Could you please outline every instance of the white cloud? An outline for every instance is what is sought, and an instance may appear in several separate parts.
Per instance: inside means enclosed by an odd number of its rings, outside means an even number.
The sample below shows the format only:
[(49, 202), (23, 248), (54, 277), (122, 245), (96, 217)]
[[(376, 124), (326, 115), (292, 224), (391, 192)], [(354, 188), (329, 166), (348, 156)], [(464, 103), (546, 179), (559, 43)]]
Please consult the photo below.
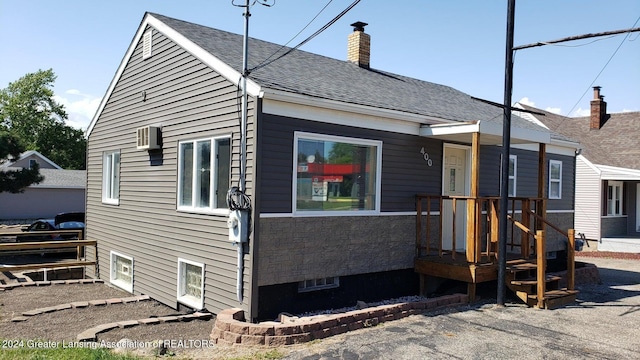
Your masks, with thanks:
[(527, 97), (524, 97), (518, 101), (520, 103), (524, 105), (529, 105), (527, 106), (535, 107), (535, 103), (532, 101)]
[(569, 116), (580, 117), (589, 116), (590, 114), (590, 107), (589, 109), (577, 108), (579, 109), (575, 110), (573, 114), (569, 114)]
[(629, 109), (623, 108), (622, 112), (635, 112), (639, 110)]
[(561, 114), (561, 108), (557, 107), (548, 107), (544, 110), (555, 114)]
[(100, 103), (101, 99), (92, 95), (84, 94), (78, 90), (74, 89), (71, 89), (66, 91), (64, 96), (55, 95), (54, 100), (63, 105), (68, 115), (67, 125), (83, 130), (86, 130)]

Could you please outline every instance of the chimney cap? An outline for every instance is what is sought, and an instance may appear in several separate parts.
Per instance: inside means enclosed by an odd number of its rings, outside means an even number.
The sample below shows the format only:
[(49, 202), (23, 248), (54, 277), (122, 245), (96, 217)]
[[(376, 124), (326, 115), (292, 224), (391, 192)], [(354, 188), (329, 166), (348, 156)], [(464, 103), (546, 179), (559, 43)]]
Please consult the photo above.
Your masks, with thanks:
[(359, 21), (352, 24), (350, 25), (354, 27), (354, 31), (360, 31), (364, 32), (364, 27), (368, 25), (368, 23), (364, 23), (364, 22)]

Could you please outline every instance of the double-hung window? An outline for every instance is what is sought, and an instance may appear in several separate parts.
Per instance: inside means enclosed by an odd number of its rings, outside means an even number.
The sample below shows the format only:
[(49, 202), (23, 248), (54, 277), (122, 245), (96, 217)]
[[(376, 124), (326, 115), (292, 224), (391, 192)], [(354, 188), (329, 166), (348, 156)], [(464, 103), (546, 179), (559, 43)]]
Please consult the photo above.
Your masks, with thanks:
[(512, 197), (516, 197), (517, 173), (517, 155), (509, 155), (509, 162), (508, 185), (508, 196)]
[(382, 150), (382, 142), (370, 140), (297, 132), (294, 136), (293, 209), (295, 214), (336, 215), (355, 212), (368, 213), (375, 213), (380, 211), (380, 193)]
[(119, 203), (119, 194), (120, 172), (120, 151), (112, 151), (103, 153), (103, 178), (102, 201), (104, 203), (118, 205)]
[(549, 165), (549, 192), (548, 199), (561, 199), (562, 195), (562, 162), (555, 160), (550, 160)]
[[(508, 183), (508, 192), (507, 196), (512, 197), (516, 197), (517, 181), (517, 155), (509, 155)], [(501, 170), (502, 168), (502, 154), (500, 158)], [(500, 179), (502, 179), (502, 169), (500, 172)], [(502, 185), (502, 181), (500, 181), (500, 189)]]
[(202, 212), (216, 212), (222, 210), (226, 211), (226, 195), (230, 182), (231, 152), (231, 142), (229, 137), (222, 137), (218, 138), (210, 138), (179, 142), (178, 205), (179, 210)]
[(619, 216), (623, 214), (622, 208), (623, 206), (622, 198), (623, 192), (623, 183), (619, 181), (608, 181), (607, 208), (607, 215), (612, 216)]

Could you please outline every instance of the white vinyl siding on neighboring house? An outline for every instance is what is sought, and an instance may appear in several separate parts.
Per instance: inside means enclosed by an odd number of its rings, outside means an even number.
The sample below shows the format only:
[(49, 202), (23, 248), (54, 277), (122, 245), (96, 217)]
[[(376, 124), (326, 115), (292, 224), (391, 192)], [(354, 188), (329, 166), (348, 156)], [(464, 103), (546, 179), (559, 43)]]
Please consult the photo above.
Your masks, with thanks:
[(177, 300), (181, 303), (199, 310), (203, 308), (204, 300), (204, 264), (178, 258)]
[(574, 221), (574, 225), (576, 233), (582, 233), (589, 239), (600, 239), (602, 206), (601, 202), (602, 196), (602, 183), (599, 172), (585, 159), (581, 155), (576, 158), (575, 210)]
[(230, 183), (231, 152), (230, 137), (221, 137), (179, 142), (178, 203), (178, 210), (208, 213), (227, 213), (226, 195)]
[(120, 167), (120, 151), (113, 151), (103, 153), (103, 178), (102, 201), (104, 203), (118, 205), (119, 203)]
[(549, 185), (548, 183), (549, 190), (548, 199), (562, 199), (562, 162), (555, 160), (550, 160), (549, 163)]

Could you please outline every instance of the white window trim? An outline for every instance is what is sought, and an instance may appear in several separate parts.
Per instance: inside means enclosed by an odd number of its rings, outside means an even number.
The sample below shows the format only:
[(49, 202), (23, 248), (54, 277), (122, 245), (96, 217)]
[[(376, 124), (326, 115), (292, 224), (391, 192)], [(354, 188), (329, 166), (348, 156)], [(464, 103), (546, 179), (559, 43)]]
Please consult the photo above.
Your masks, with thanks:
[[(177, 164), (178, 171), (176, 205), (177, 210), (181, 212), (197, 213), (202, 214), (207, 214), (228, 215), (230, 212), (228, 208), (214, 208), (216, 194), (216, 190), (220, 190), (215, 188), (217, 181), (217, 169), (215, 165), (217, 154), (217, 141), (225, 139), (229, 139), (231, 147), (231, 135), (225, 135), (223, 136), (210, 137), (179, 141), (178, 146), (178, 160)], [(196, 148), (195, 144), (200, 141), (205, 141), (207, 140), (211, 141), (212, 156), (210, 160), (211, 176), (211, 182), (212, 188), (210, 192), (210, 202), (211, 206), (207, 208), (193, 206), (196, 202), (195, 195), (195, 190), (192, 194), (192, 205), (188, 206), (180, 205), (182, 186), (182, 172), (180, 164), (182, 160), (181, 149), (181, 145), (185, 143), (194, 143), (194, 156), (195, 154)], [(196, 190), (196, 177), (194, 175), (193, 180), (192, 189)], [(195, 161), (193, 161), (194, 172), (197, 165)], [(220, 189), (225, 192), (229, 189)], [(231, 163), (229, 165), (231, 171)], [(231, 158), (233, 155), (231, 152)]]
[[(200, 310), (204, 308), (204, 295), (205, 273), (205, 264), (196, 262), (181, 258), (178, 258), (177, 273), (177, 301), (181, 303), (197, 310)], [(183, 281), (184, 276), (185, 268), (182, 264), (190, 264), (201, 268), (201, 276), (202, 280), (200, 289), (201, 297), (200, 299), (196, 299), (191, 296), (187, 295), (183, 295), (185, 283)]]
[[(607, 205), (607, 215), (605, 216), (612, 217), (618, 217), (625, 216), (623, 213), (623, 206), (624, 208), (623, 200), (624, 196), (623, 195), (623, 182), (621, 181), (608, 181), (607, 187), (606, 192), (607, 190), (607, 199), (606, 197)], [(619, 187), (620, 189), (620, 196), (619, 200), (620, 204), (620, 212), (618, 213), (609, 213), (609, 203), (608, 205), (609, 197), (609, 187)], [(613, 201), (617, 200), (614, 197)]]
[[(549, 168), (548, 191), (548, 198), (551, 199), (562, 199), (562, 168), (563, 164), (562, 161), (556, 160), (550, 160), (549, 163)], [(559, 165), (559, 179), (552, 179), (551, 174), (551, 169), (552, 165)], [(551, 193), (551, 184), (554, 183), (558, 183), (558, 196), (556, 197), (552, 196)]]
[[(292, 213), (294, 217), (319, 217), (342, 216), (369, 215), (376, 215), (380, 213), (381, 195), (382, 153), (383, 141), (320, 134), (296, 131), (294, 133), (293, 156), (292, 181)], [(376, 169), (376, 197), (374, 210), (344, 211), (318, 211), (296, 210), (297, 196), (297, 165), (298, 143), (300, 138), (305, 139), (348, 143), (360, 145), (375, 146), (377, 150)]]
[[(118, 171), (118, 182), (120, 182), (120, 169), (122, 160), (120, 151), (118, 150), (116, 151), (108, 151), (103, 153), (103, 165), (102, 170), (103, 174), (102, 181), (102, 203), (107, 204), (115, 205), (119, 205), (119, 196), (120, 188), (118, 185), (118, 194), (112, 195), (112, 197), (108, 197), (108, 187), (110, 187), (113, 194), (113, 184), (111, 175), (114, 171)], [(119, 154), (119, 160), (117, 169), (116, 170), (113, 158), (114, 154)], [(110, 167), (109, 171), (107, 171), (107, 167)]]
[(517, 159), (517, 155), (510, 155), (509, 158), (510, 161), (513, 160), (514, 165), (513, 167), (514, 171), (513, 175), (509, 175), (509, 182), (512, 178), (513, 180), (513, 193), (511, 193), (507, 195), (511, 197), (516, 197), (517, 191), (517, 169), (518, 169), (517, 165), (518, 163)]
[[(513, 193), (508, 193), (507, 196), (510, 197), (516, 197), (517, 191), (517, 155), (511, 155), (510, 153), (509, 157), (510, 163), (512, 159), (514, 163), (514, 176), (508, 175), (508, 179), (507, 186), (508, 186), (509, 180), (513, 179), (514, 186), (513, 187)], [(500, 184), (499, 188), (501, 194), (502, 180), (502, 153), (500, 156)], [(508, 187), (507, 189), (508, 192)]]
[[(134, 271), (134, 261), (133, 257), (127, 256), (118, 252), (110, 251), (110, 282), (111, 284), (128, 292), (133, 293)], [(116, 260), (115, 257), (120, 257), (131, 261), (131, 266), (130, 270), (131, 276), (131, 283), (128, 283), (119, 279), (116, 279), (116, 269), (114, 265)]]

